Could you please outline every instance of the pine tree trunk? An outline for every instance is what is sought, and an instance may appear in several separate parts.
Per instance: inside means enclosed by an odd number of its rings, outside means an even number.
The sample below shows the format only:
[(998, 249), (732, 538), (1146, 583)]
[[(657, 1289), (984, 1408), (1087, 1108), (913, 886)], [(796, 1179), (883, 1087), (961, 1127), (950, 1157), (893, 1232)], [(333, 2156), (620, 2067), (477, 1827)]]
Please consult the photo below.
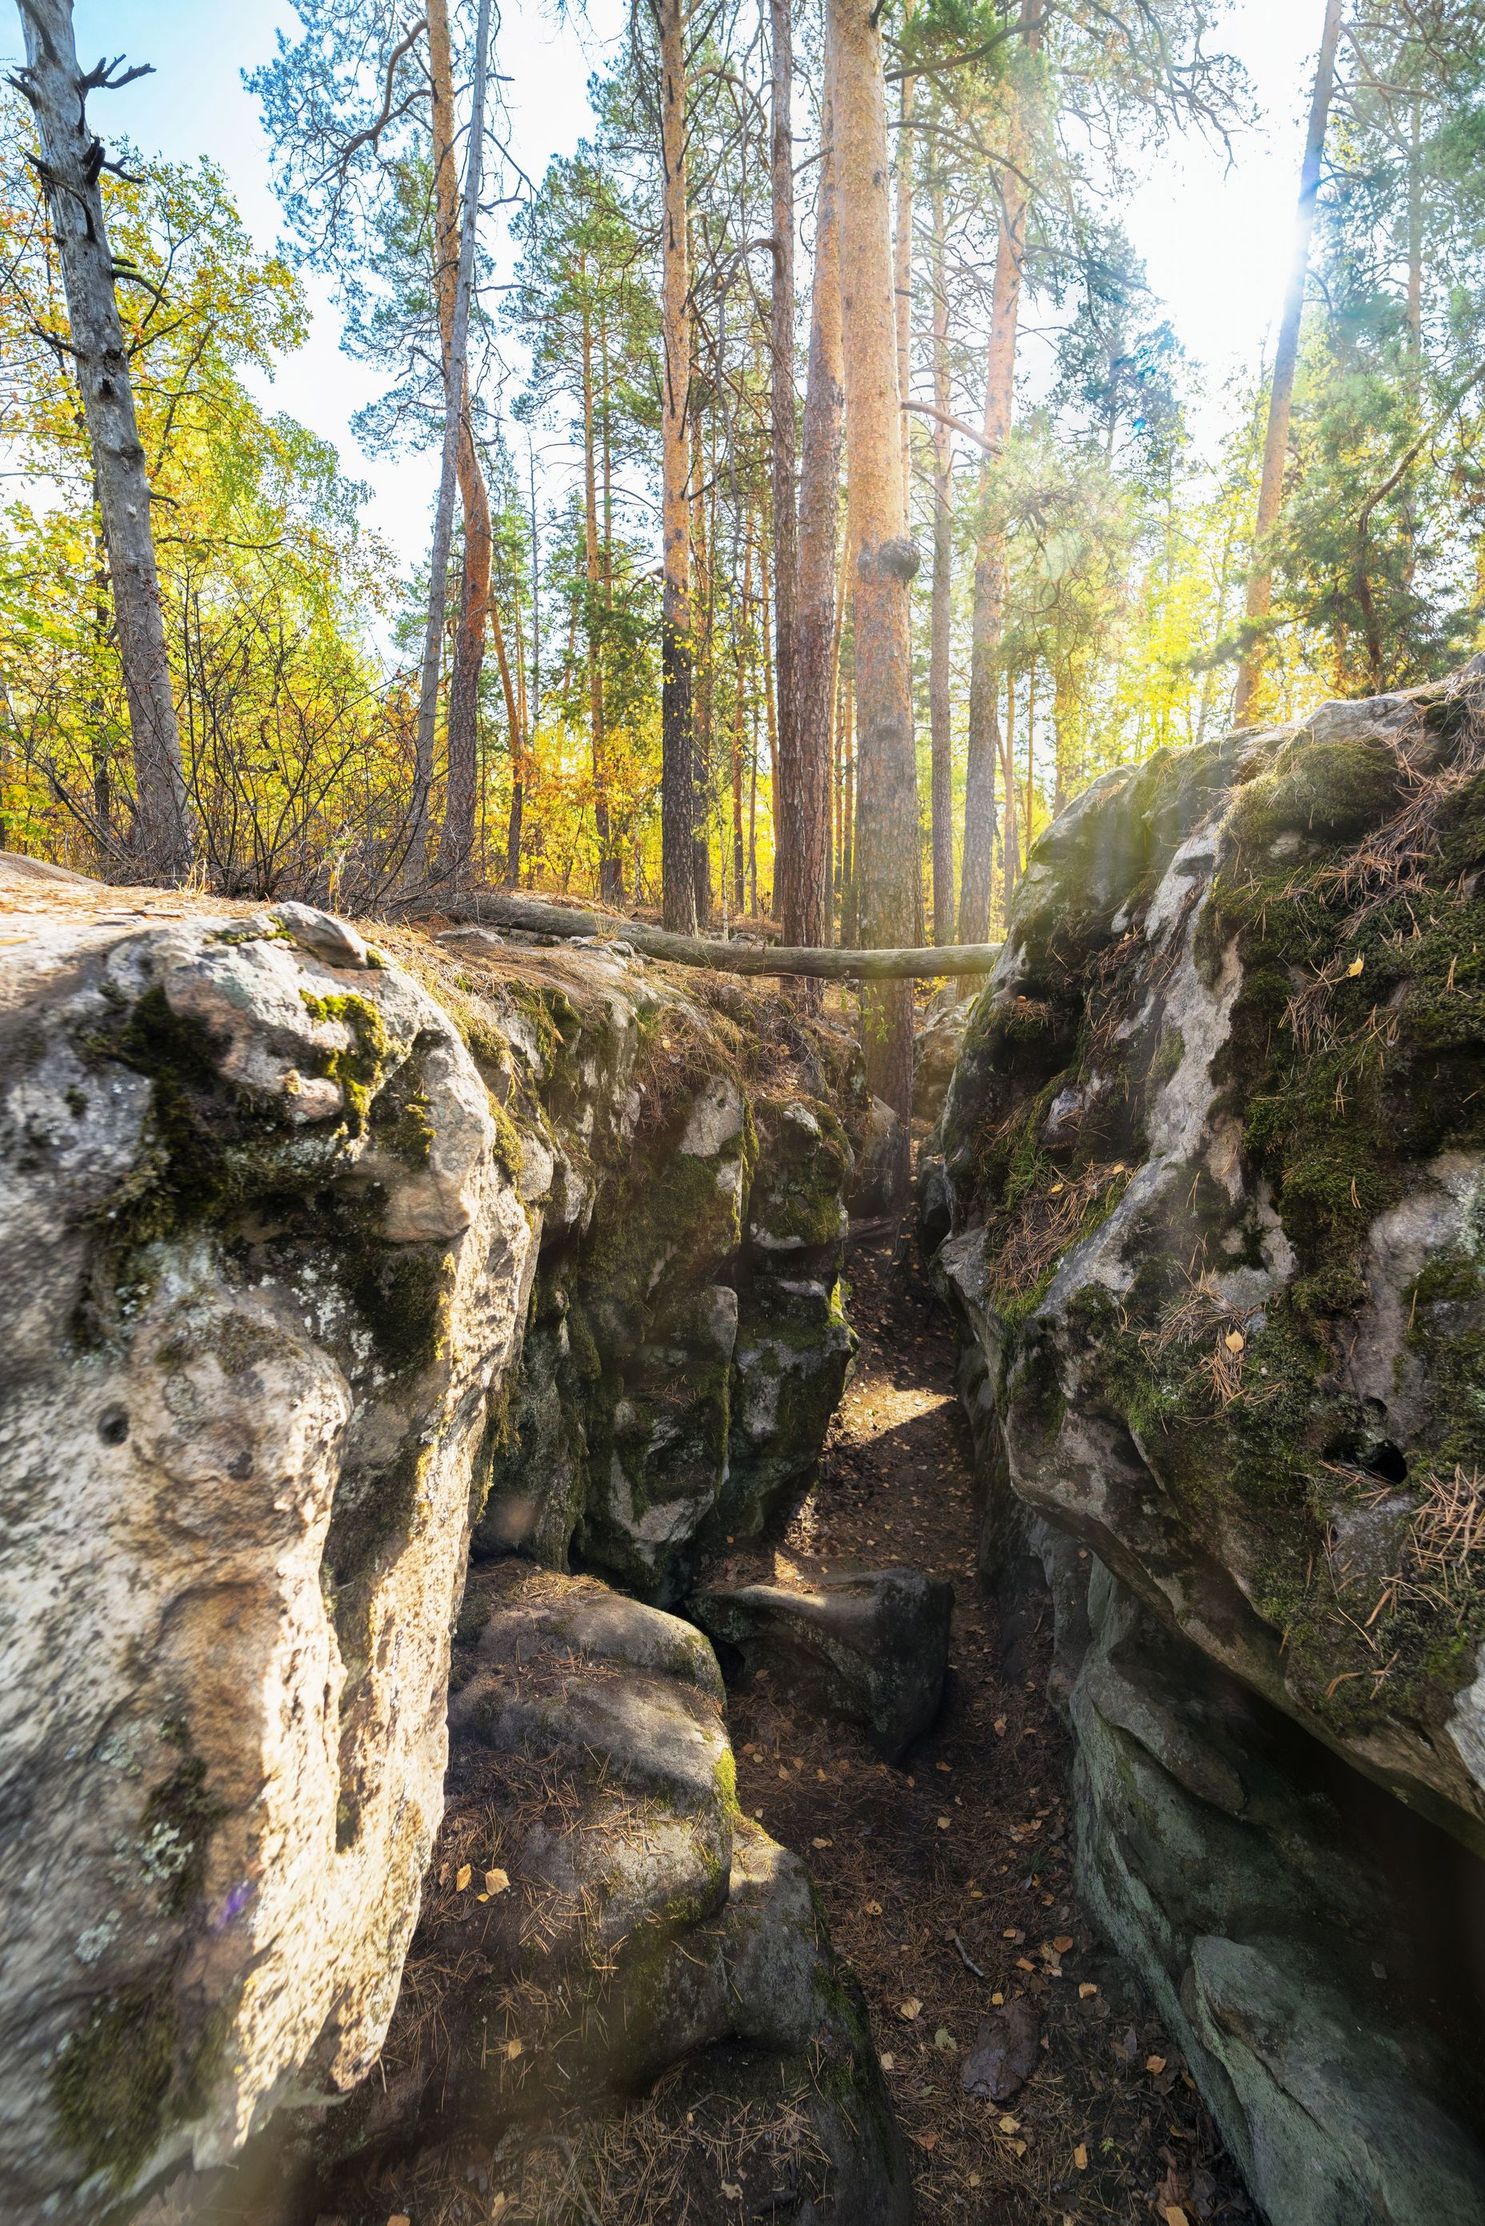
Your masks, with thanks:
[(1240, 727), (1251, 720), (1264, 665), (1264, 633), (1272, 598), (1272, 536), (1280, 515), (1301, 326), (1316, 201), (1335, 72), (1335, 60), (1341, 24), (1342, 0), (1326, 0), (1320, 50), (1313, 88), (1299, 192), (1294, 260), (1283, 307), (1271, 388), (1254, 543), (1254, 563), (1249, 577), (1246, 604), (1248, 643), (1240, 663), (1233, 707), (1233, 723)]
[[(468, 862), (473, 848), (478, 772), (478, 707), (487, 618), (494, 618), (491, 590), (493, 539), (488, 495), (473, 436), (466, 367), (462, 377), (455, 467), (463, 520), (463, 568), (447, 723), (448, 783), (438, 865), (440, 875), (456, 875)], [(462, 206), (458, 191), (453, 78), (447, 0), (427, 0), (435, 196), (435, 276), (446, 395), (453, 395), (459, 328), (459, 275), (465, 231), (477, 225), (483, 149), (483, 86), (478, 72)], [(512, 682), (497, 622), (496, 640), (513, 750), (516, 746), (517, 715)], [(467, 351), (467, 311), (463, 346)]]
[(714, 645), (714, 581), (712, 561), (713, 532), (709, 530), (708, 501), (712, 506), (711, 527), (715, 525), (715, 474), (707, 472), (700, 412), (693, 409), (691, 430), (693, 667), (693, 793), (695, 800), (693, 871), (696, 917), (703, 928), (709, 919), (712, 901), (709, 845), (713, 776)]
[(17, 79), (35, 117), (41, 146), (40, 167), (65, 290), (72, 362), (82, 399), (106, 552), (129, 715), (136, 794), (135, 846), (139, 865), (162, 882), (182, 879), (192, 867), (193, 841), (152, 532), (150, 487), (136, 417), (129, 361), (114, 289), (114, 271), (99, 180), (104, 153), (86, 118), (87, 93), (117, 83), (112, 71), (81, 72), (77, 61), (71, 0), (24, 0), (21, 10), (27, 60)]
[(795, 236), (792, 118), (793, 68), (791, 0), (770, 0), (771, 56), (771, 213), (774, 271), (770, 318), (770, 406), (775, 684), (777, 706), (779, 815), (775, 829), (774, 910), (784, 923), (796, 918), (800, 906), (795, 884), (810, 867), (802, 855), (802, 771), (796, 682), (797, 604), (799, 581), (796, 403), (794, 382)]
[(827, 32), (822, 120), (823, 158), (817, 208), (810, 343), (802, 442), (794, 670), (796, 702), (796, 778), (780, 799), (784, 822), (782, 841), (792, 861), (779, 910), (783, 932), (788, 942), (821, 943), (828, 936), (833, 684), (837, 654), (839, 481), (843, 441), (843, 389), (838, 200), (833, 134), (832, 60)]
[[(896, 199), (894, 241), (894, 301), (897, 366), (900, 401), (907, 402), (911, 389), (913, 175), (912, 128), (917, 80), (911, 73), (901, 79), (896, 155)], [(911, 505), (911, 453), (909, 416), (905, 410), (900, 417), (903, 480), (909, 509)], [(903, 23), (905, 30), (913, 16), (913, 0), (904, 0)]]
[[(591, 316), (585, 299), (582, 315), (580, 350), (580, 374), (583, 421), (585, 626), (590, 728), (590, 757), (594, 788), (594, 819), (599, 851), (599, 889), (605, 901), (616, 902), (622, 892), (612, 837), (607, 785), (606, 728), (600, 600), (603, 577), (599, 535), (592, 332)], [(586, 280), (586, 265), (580, 275)]]
[[(982, 941), (988, 933), (996, 836), (999, 656), (1004, 621), (1006, 550), (1004, 533), (988, 524), (981, 528), (977, 547), (973, 602), (964, 831), (959, 920), (959, 941)], [(1029, 135), (1022, 94), (1011, 86), (1005, 128), (1010, 160), (1001, 177), (1002, 214), (993, 285), (983, 433), (988, 459), (981, 476), (981, 502), (988, 510), (995, 461), (1003, 452), (1011, 430), (1027, 207), (1025, 160)], [(1027, 52), (1034, 55), (1039, 45), (1044, 0), (1021, 0), (1020, 23)]]
[(687, 101), (684, 0), (654, 0), (659, 39), (661, 146), (664, 186), (662, 225), (663, 386), (662, 391), (662, 525), (664, 576), (662, 607), (662, 907), (665, 927), (687, 934), (696, 927), (694, 846), (697, 814), (693, 754), (693, 664), (688, 483), (689, 461), (688, 427), (692, 336), (689, 270), (686, 149)]
[[(910, 945), (919, 909), (919, 846), (909, 641), (909, 589), (918, 558), (908, 534), (893, 306), (892, 231), (881, 37), (871, 0), (829, 0), (835, 65), (835, 121), (846, 405), (850, 431), (848, 501), (855, 561), (855, 679), (858, 746), (858, 879), (862, 939), (870, 945)], [(904, 1117), (899, 1193), (908, 1183), (907, 1126), (913, 1102), (913, 1026), (911, 990), (898, 982), (870, 986), (862, 997), (867, 1074), (871, 1089)]]
[(950, 655), (953, 538), (952, 527), (952, 434), (946, 422), (952, 403), (949, 351), (949, 308), (945, 262), (944, 194), (941, 182), (935, 181), (932, 196), (933, 375), (935, 408), (940, 414), (934, 425), (934, 513), (929, 686), (931, 761), (932, 890), (934, 937), (938, 943), (949, 943), (954, 931), (953, 773)]

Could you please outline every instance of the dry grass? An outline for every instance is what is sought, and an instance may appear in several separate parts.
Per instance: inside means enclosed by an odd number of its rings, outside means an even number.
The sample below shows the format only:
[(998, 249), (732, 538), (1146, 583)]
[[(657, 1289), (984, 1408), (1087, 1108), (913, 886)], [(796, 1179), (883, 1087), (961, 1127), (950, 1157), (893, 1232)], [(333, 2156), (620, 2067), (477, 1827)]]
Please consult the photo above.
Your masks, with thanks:
[(992, 1263), (998, 1291), (1018, 1296), (1034, 1289), (1076, 1238), (1091, 1211), (1103, 1201), (1114, 1186), (1129, 1179), (1129, 1167), (1123, 1160), (1091, 1165), (1077, 1175), (1058, 1179), (1044, 1190), (1026, 1194), (1018, 1204), (1016, 1224)]
[(1140, 1343), (1153, 1366), (1159, 1369), (1174, 1353), (1196, 1349), (1198, 1355), (1187, 1376), (1193, 1389), (1200, 1389), (1214, 1408), (1222, 1411), (1243, 1393), (1250, 1327), (1260, 1308), (1244, 1308), (1225, 1298), (1211, 1272), (1190, 1278), (1186, 1290), (1165, 1307), (1155, 1328), (1141, 1333)]

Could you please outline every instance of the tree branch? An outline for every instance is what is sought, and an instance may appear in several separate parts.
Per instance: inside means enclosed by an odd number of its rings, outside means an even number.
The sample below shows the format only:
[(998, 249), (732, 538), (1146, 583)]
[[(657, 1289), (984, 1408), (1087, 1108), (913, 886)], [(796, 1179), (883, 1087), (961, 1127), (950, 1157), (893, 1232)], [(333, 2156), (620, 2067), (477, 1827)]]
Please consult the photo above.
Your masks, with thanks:
[(439, 939), (502, 942), (501, 928), (566, 938), (597, 938), (626, 942), (643, 955), (692, 967), (748, 975), (790, 975), (837, 980), (932, 979), (949, 975), (989, 974), (997, 962), (1001, 946), (990, 944), (871, 950), (784, 947), (679, 935), (622, 917), (575, 910), (503, 892), (483, 891), (465, 900), (426, 898), (416, 910), (462, 923), (443, 932)]

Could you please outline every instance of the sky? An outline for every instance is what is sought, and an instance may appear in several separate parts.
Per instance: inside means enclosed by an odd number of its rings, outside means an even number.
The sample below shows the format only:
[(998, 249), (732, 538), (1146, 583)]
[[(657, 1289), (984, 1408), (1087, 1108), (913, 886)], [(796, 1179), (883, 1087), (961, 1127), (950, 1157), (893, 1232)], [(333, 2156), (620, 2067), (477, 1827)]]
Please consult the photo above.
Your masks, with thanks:
[[(1261, 120), (1235, 144), (1232, 166), (1222, 149), (1192, 141), (1164, 152), (1127, 212), (1127, 227), (1188, 353), (1206, 370), (1209, 399), (1197, 420), (1198, 439), (1214, 441), (1220, 431), (1221, 391), (1230, 371), (1252, 366), (1278, 315), (1289, 257), (1308, 75), (1320, 24), (1320, 0), (1235, 0), (1218, 44), (1239, 55), (1250, 75)], [(99, 130), (176, 161), (208, 153), (224, 167), (244, 217), (264, 250), (279, 237), (281, 223), (256, 103), (241, 75), (272, 55), (275, 31), (294, 22), (290, 0), (76, 0), (77, 44), (84, 61), (104, 52), (154, 64), (156, 74), (94, 103)], [(435, 457), (363, 457), (350, 430), (353, 413), (376, 392), (376, 375), (340, 352), (338, 315), (323, 283), (310, 281), (313, 321), (309, 343), (259, 386), (264, 398), (336, 443), (347, 471), (373, 488), (365, 516), (410, 570), (424, 552), (437, 465)], [(529, 176), (538, 180), (552, 156), (571, 151), (590, 123), (586, 82), (628, 24), (627, 0), (588, 0), (584, 9), (507, 0), (497, 49), (511, 115), (513, 155)]]

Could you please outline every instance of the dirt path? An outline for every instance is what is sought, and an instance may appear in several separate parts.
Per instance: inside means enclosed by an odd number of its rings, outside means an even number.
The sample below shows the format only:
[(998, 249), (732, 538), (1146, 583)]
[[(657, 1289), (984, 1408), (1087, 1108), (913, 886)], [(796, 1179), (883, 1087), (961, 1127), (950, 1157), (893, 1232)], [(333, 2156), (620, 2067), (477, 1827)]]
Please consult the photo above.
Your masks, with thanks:
[[(765, 1677), (734, 1693), (731, 1710), (742, 1804), (811, 1865), (839, 1949), (860, 1978), (914, 2160), (921, 2226), (1091, 2226), (1097, 2221), (1235, 2222), (1253, 2217), (1191, 2082), (1142, 1995), (1099, 1941), (1072, 1892), (1067, 1739), (1045, 1695), (1050, 1631), (1035, 1633), (1023, 1681), (1008, 1685), (998, 1671), (993, 1616), (974, 1575), (975, 1518), (967, 1430), (953, 1392), (954, 1353), (948, 1326), (921, 1278), (906, 1279), (877, 1249), (860, 1245), (851, 1256), (852, 1317), (862, 1340), (859, 1364), (834, 1428), (820, 1480), (782, 1538), (783, 1550), (868, 1566), (903, 1560), (952, 1579), (957, 1593), (948, 1695), (939, 1723), (900, 1768), (889, 1768), (850, 1730), (809, 1720)], [(1030, 1998), (1041, 2030), (1040, 2067), (1009, 2103), (972, 2100), (961, 2089), (961, 2069), (982, 2023), (1019, 1996)]]

